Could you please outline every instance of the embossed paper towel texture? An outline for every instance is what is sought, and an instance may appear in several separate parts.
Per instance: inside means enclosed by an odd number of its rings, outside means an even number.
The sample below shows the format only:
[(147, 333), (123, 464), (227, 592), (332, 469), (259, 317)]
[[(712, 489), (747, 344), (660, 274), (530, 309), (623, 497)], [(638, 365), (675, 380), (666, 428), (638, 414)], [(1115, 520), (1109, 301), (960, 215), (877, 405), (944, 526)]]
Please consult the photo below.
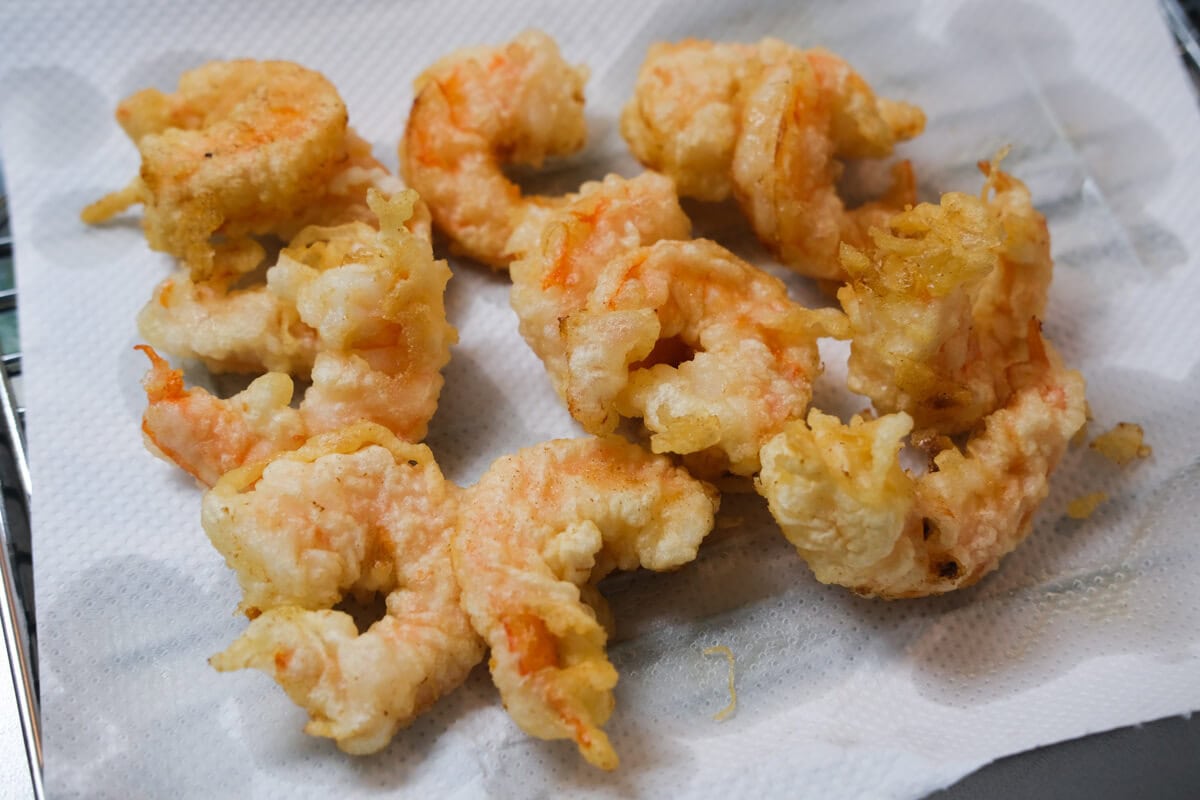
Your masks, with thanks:
[[(736, 2), (641, 2), (606, 3), (246, 4), (5, 4), (0, 43), (0, 137), (15, 231), (35, 494), (35, 542), (47, 781), (54, 797), (293, 797), (403, 792), (423, 796), (649, 795), (914, 796), (949, 782), (995, 757), (1061, 739), (1200, 707), (1195, 520), (1200, 514), (1196, 427), (1200, 231), (1191, 202), (1200, 176), (1196, 108), (1154, 3), (989, 3), (772, 3), (748, 11)], [(124, 184), (138, 168), (135, 152), (111, 118), (117, 100), (144, 85), (170, 89), (181, 71), (210, 59), (240, 56), (292, 58), (325, 72), (341, 90), (356, 126), (390, 165), (411, 97), (409, 81), (430, 60), (460, 45), (501, 40), (532, 24), (551, 31), (569, 59), (588, 63), (591, 142), (585, 154), (553, 167), (543, 183), (558, 192), (610, 170), (637, 172), (616, 132), (616, 118), (649, 42), (692, 35), (746, 40), (768, 34), (842, 51), (885, 94), (920, 103), (930, 115), (928, 131), (901, 151), (914, 160), (924, 196), (980, 186), (973, 163), (1011, 142), (1008, 168), (1029, 182), (1051, 225), (1057, 262), (1047, 329), (1071, 363), (1084, 370), (1098, 426), (1141, 420), (1155, 449), (1153, 460), (1120, 470), (1084, 449), (1066, 457), (1031, 540), (980, 586), (943, 599), (884, 604), (816, 584), (753, 498), (727, 497), (723, 517), (739, 523), (707, 546), (699, 562), (671, 576), (627, 575), (606, 584), (621, 630), (611, 655), (622, 673), (610, 732), (624, 762), (615, 776), (592, 771), (567, 744), (529, 740), (507, 719), (483, 670), (375, 757), (351, 758), (299, 732), (305, 717), (260, 673), (218, 675), (206, 665), (246, 624), (232, 614), (238, 587), (200, 531), (198, 489), (143, 451), (136, 426), (142, 406), (134, 315), (171, 263), (146, 249), (133, 215), (101, 229), (85, 230), (76, 219), (82, 205)], [(578, 434), (516, 330), (504, 278), (456, 261), (448, 306), (461, 334), (429, 441), (450, 477), (469, 483), (497, 455), (550, 437)], [(700, 654), (717, 642), (737, 653), (740, 706), (736, 717), (718, 725), (710, 716), (726, 703), (724, 662)], [(766, 264), (738, 222), (700, 209), (697, 227)], [(1082, 492), (1102, 490), (1113, 498), (1086, 522), (1064, 519), (1064, 505)], [(837, 405), (838, 351), (830, 347), (829, 378), (818, 397)], [(819, 300), (803, 280), (789, 278), (797, 297)]]

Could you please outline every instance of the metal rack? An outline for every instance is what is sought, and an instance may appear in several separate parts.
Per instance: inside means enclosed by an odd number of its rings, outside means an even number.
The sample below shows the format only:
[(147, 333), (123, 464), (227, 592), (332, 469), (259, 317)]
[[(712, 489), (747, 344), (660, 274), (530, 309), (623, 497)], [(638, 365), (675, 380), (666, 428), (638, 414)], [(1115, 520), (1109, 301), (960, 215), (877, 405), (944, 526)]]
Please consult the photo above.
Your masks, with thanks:
[(39, 800), (43, 797), (42, 764), (36, 657), (36, 630), (30, 526), (31, 484), (24, 433), (24, 414), (15, 384), (21, 372), (21, 356), (16, 335), (17, 292), (13, 285), (13, 249), (5, 196), (0, 185), (0, 279), (8, 285), (0, 289), (0, 318), (7, 324), (8, 336), (0, 336), (3, 351), (0, 385), (0, 544), (4, 554), (0, 561), (0, 585), (4, 589), (0, 601), (0, 626), (11, 673), (19, 723), (28, 765), (32, 795)]

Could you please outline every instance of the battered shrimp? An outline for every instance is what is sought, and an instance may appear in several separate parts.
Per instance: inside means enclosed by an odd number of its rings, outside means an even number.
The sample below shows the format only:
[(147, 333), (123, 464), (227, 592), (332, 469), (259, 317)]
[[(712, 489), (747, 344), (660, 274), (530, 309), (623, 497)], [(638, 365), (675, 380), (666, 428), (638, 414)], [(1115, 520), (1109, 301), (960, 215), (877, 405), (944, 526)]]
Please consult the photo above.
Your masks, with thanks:
[(514, 238), (531, 242), (522, 258), (513, 262), (510, 271), (513, 283), (509, 301), (520, 320), (520, 333), (544, 363), (559, 395), (566, 399), (567, 354), (560, 321), (585, 306), (599, 276), (609, 262), (642, 245), (665, 239), (684, 239), (690, 235), (690, 222), (681, 208), (671, 180), (649, 172), (629, 180), (611, 174), (601, 182), (588, 182), (560, 208), (514, 232)]
[(812, 382), (821, 370), (816, 338), (843, 330), (846, 319), (836, 310), (811, 311), (789, 300), (785, 285), (710, 241), (664, 241), (632, 251), (609, 263), (583, 309), (562, 318), (560, 328), (568, 363), (561, 379), (570, 413), (591, 433), (611, 433), (621, 418), (641, 418), (649, 432), (653, 451), (680, 453), (696, 473), (715, 477), (727, 471), (750, 476), (759, 470), (759, 450), (787, 421), (801, 418), (811, 398)]
[[(483, 646), (459, 603), (459, 589), (451, 567), (450, 544), (460, 490), (444, 479), (427, 447), (402, 443), (379, 425), (361, 424), (313, 439), (298, 450), (226, 474), (203, 499), (203, 524), (211, 540), (237, 574), (244, 593), (241, 608), (253, 622), (229, 648), (210, 660), (219, 671), (254, 667), (272, 676), (311, 717), (305, 732), (335, 739), (340, 748), (355, 755), (376, 752), (439, 697), (456, 688), (483, 657)], [(378, 593), (386, 595), (386, 614), (360, 634), (351, 615), (330, 608), (348, 594), (368, 598)]]
[(120, 103), (116, 118), (137, 146), (142, 158), (141, 174), (127, 187), (85, 208), (81, 216), (86, 223), (100, 223), (135, 203), (144, 203), (143, 226), (150, 246), (184, 259), (196, 279), (204, 279), (212, 272), (215, 233), (226, 237), (226, 250), (241, 251), (255, 246), (248, 235), (278, 232), (325, 193), (328, 182), (347, 159), (347, 111), (335, 88), (321, 74), (288, 62), (239, 60), (214, 62), (183, 74), (174, 95), (146, 88)]
[(1048, 491), (1048, 477), (1086, 416), (1083, 377), (1064, 369), (1055, 353), (1042, 341), (1034, 323), (1029, 337), (1030, 360), (1013, 371), (1021, 376), (1018, 387), (1006, 405), (985, 418), (983, 430), (968, 441), (964, 454), (951, 444), (934, 458), (929, 472), (917, 478), (899, 467), (898, 453), (914, 422), (906, 413), (887, 414), (871, 421), (855, 416), (847, 426), (813, 409), (806, 424), (796, 421), (763, 448), (758, 490), (768, 499), (773, 516), (821, 582), (847, 586), (860, 594), (896, 598), (939, 594), (972, 584), (997, 567), (1000, 558), (1016, 547), (1030, 532), (1034, 512)]
[(497, 268), (505, 268), (512, 258), (505, 245), (522, 216), (553, 202), (550, 198), (527, 196), (502, 172), (503, 164), (540, 165), (547, 156), (567, 155), (583, 147), (586, 139), (583, 90), (587, 68), (570, 66), (562, 58), (554, 41), (545, 34), (531, 29), (504, 46), (473, 48), (456, 52), (434, 64), (413, 82), (416, 95), (400, 147), (401, 170), (407, 182), (429, 203), (435, 226), (449, 238), (455, 251)]
[(295, 305), (274, 294), (265, 284), (242, 289), (231, 288), (229, 280), (192, 281), (185, 268), (163, 281), (137, 317), (140, 336), (154, 347), (176, 358), (201, 360), (212, 373), (251, 373), (266, 370), (305, 377), (309, 374), (319, 346), (317, 332), (303, 322)]
[(851, 281), (837, 293), (849, 317), (853, 334), (849, 379), (850, 389), (871, 398), (876, 408), (884, 412), (905, 411), (919, 428), (950, 434), (968, 431), (989, 413), (1005, 403), (1012, 391), (1009, 368), (1030, 358), (1026, 339), (1030, 321), (1043, 314), (1052, 268), (1045, 220), (1031, 205), (1028, 191), (1022, 183), (982, 162), (987, 182), (981, 200), (954, 192), (943, 196), (940, 205), (922, 204), (891, 219), (885, 227), (872, 231), (873, 245), (866, 253), (846, 246), (841, 257)]
[(174, 370), (150, 346), (138, 346), (151, 359), (152, 368), (143, 381), (149, 404), (143, 416), (142, 429), (147, 447), (152, 453), (175, 463), (202, 483), (211, 486), (226, 472), (243, 464), (261, 461), (280, 451), (292, 450), (305, 442), (306, 430), (300, 415), (289, 406), (293, 390), (292, 380), (284, 373), (269, 373), (258, 378), (240, 393), (228, 399), (219, 399), (201, 389), (185, 389), (182, 371)]
[(443, 381), (440, 373), (457, 334), (446, 321), (443, 294), (450, 275), (446, 262), (433, 260), (430, 242), (404, 228), (417, 197), (409, 190), (388, 201), (372, 191), (367, 201), (380, 220), (380, 231), (358, 222), (336, 228), (306, 228), (283, 253), (268, 278), (270, 291), (295, 308), (301, 321), (315, 332), (317, 348), (311, 373), (312, 382), (297, 410), (289, 407), (293, 384), (287, 375), (273, 372), (259, 379), (243, 394), (227, 400), (215, 399), (199, 388), (184, 390), (181, 376), (157, 358), (146, 384), (150, 402), (142, 425), (152, 452), (163, 454), (209, 485), (223, 472), (280, 444), (281, 438), (251, 436), (263, 427), (254, 420), (272, 420), (272, 430), (282, 427), (301, 439), (364, 420), (378, 422), (405, 440), (420, 440), (435, 409)]
[(911, 168), (904, 162), (893, 169), (893, 187), (878, 201), (847, 211), (835, 187), (842, 170), (840, 159), (880, 158), (892, 154), (896, 142), (918, 135), (924, 127), (924, 114), (913, 106), (876, 97), (863, 78), (838, 56), (820, 49), (802, 51), (776, 39), (765, 39), (754, 46), (689, 40), (678, 44), (653, 46), (640, 70), (634, 96), (622, 113), (621, 131), (637, 158), (649, 168), (661, 170), (677, 181), (681, 194), (715, 202), (734, 193), (760, 239), (787, 265), (812, 278), (842, 279), (837, 249), (840, 241), (862, 244), (869, 229), (916, 200)]
[(689, 454), (689, 466), (708, 477), (730, 470), (747, 476), (758, 470), (758, 449), (787, 420), (801, 416), (811, 395), (811, 381), (820, 370), (815, 338), (842, 332), (846, 322), (839, 312), (812, 312), (789, 301), (785, 285), (708, 241), (684, 242), (689, 227), (667, 178), (648, 172), (632, 181), (609, 175), (601, 184), (588, 184), (562, 208), (549, 214), (537, 245), (512, 265), (512, 303), (524, 338), (543, 361), (555, 387), (574, 417), (592, 434), (612, 433), (622, 417), (642, 419), (650, 432), (654, 451)]
[(711, 530), (718, 502), (717, 493), (662, 457), (650, 455), (637, 446), (614, 439), (555, 440), (500, 458), (466, 494), (453, 544), (454, 569), (462, 587), (462, 602), (474, 627), (491, 647), (490, 671), (511, 716), (528, 734), (545, 739), (572, 739), (588, 762), (607, 770), (617, 767), (617, 757), (601, 727), (612, 713), (617, 672), (605, 656), (606, 631), (580, 594), (613, 569), (671, 570), (695, 558), (700, 541)]
[[(195, 282), (185, 268), (164, 280), (138, 316), (139, 333), (152, 346), (176, 358), (201, 360), (212, 373), (276, 371), (307, 379), (321, 344), (316, 330), (303, 319), (293, 298), (281, 296), (282, 277), (293, 267), (297, 251), (308, 239), (294, 238), (295, 246), (284, 250), (278, 263), (265, 270), (265, 280), (252, 281), (245, 275), (262, 261), (261, 247), (238, 263), (235, 254), (216, 253), (211, 277)], [(364, 162), (347, 171), (346, 181), (331, 184), (330, 204), (320, 209), (320, 216), (345, 216), (364, 224), (325, 227), (319, 235), (346, 242), (368, 244), (378, 236), (379, 220), (365, 196), (378, 185), (394, 187), (396, 196), (404, 191), (396, 178)], [(410, 193), (405, 201), (415, 203), (405, 225), (415, 236), (430, 241), (429, 210)], [(322, 270), (340, 269), (345, 265), (329, 258), (313, 266)]]
[(740, 121), (741, 96), (763, 71), (763, 60), (759, 45), (734, 44), (688, 39), (678, 43), (653, 43), (638, 75), (635, 94), (622, 111), (619, 129), (637, 158), (648, 167), (673, 177), (680, 195), (708, 201), (720, 201), (732, 193), (731, 170)]
[(824, 50), (800, 52), (766, 69), (757, 86), (746, 94), (732, 168), (734, 191), (758, 238), (785, 264), (807, 276), (838, 281), (846, 277), (837, 256), (841, 241), (860, 247), (867, 242), (867, 232), (915, 201), (915, 180), (907, 161), (893, 167), (893, 184), (881, 199), (847, 211), (835, 185), (843, 167), (838, 157), (882, 156), (890, 153), (896, 137), (914, 135), (923, 129), (924, 119), (919, 109), (899, 104), (890, 105), (885, 117), (864, 81), (844, 61)]

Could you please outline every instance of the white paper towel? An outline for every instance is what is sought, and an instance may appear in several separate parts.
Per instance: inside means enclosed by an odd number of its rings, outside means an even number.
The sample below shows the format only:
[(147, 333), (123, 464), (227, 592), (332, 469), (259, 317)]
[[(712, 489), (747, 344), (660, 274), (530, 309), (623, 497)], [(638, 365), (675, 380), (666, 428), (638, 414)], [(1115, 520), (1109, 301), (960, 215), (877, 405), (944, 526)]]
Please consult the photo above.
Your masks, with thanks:
[[(0, 4), (0, 140), (15, 234), (34, 494), (34, 537), (47, 783), (53, 797), (296, 797), (395, 793), (437, 797), (598, 795), (911, 797), (942, 786), (995, 757), (1066, 738), (1200, 708), (1200, 544), (1200, 436), (1193, 421), (1200, 392), (1200, 229), (1195, 220), (1194, 187), (1200, 184), (1200, 135), (1195, 102), (1153, 1), (760, 3), (641, 0), (582, 4), (531, 2), (150, 4), (125, 1)], [(726, 497), (720, 530), (695, 564), (673, 575), (623, 575), (605, 584), (621, 630), (610, 654), (622, 674), (610, 733), (623, 763), (611, 776), (587, 767), (568, 744), (530, 740), (508, 720), (483, 669), (379, 755), (356, 759), (300, 732), (305, 716), (261, 673), (216, 674), (205, 662), (240, 632), (236, 583), (200, 530), (196, 486), (143, 451), (137, 423), (143, 405), (134, 315), (171, 262), (146, 248), (134, 217), (94, 230), (77, 222), (80, 207), (126, 182), (137, 169), (137, 154), (111, 118), (116, 101), (140, 87), (173, 88), (180, 72), (210, 59), (240, 56), (293, 59), (328, 74), (344, 95), (353, 123), (392, 167), (416, 72), (437, 56), (466, 44), (501, 41), (530, 25), (548, 30), (570, 60), (588, 63), (589, 149), (538, 179), (557, 192), (609, 171), (638, 172), (616, 132), (616, 118), (649, 42), (688, 36), (749, 40), (768, 34), (841, 52), (885, 95), (918, 102), (930, 115), (927, 133), (901, 150), (914, 161), (924, 195), (980, 187), (973, 163), (1012, 143), (1006, 167), (1028, 182), (1051, 225), (1057, 262), (1047, 330), (1070, 362), (1084, 371), (1098, 427), (1140, 420), (1155, 450), (1152, 460), (1121, 470), (1083, 448), (1066, 456), (1032, 538), (979, 586), (945, 598), (887, 604), (816, 584), (754, 497)], [(500, 453), (577, 430), (551, 391), (540, 364), (518, 337), (503, 276), (455, 262), (447, 307), (461, 334), (429, 441), (450, 478), (469, 484)], [(735, 215), (691, 206), (703, 232), (766, 264)], [(727, 702), (726, 663), (700, 651), (724, 643), (738, 656), (739, 709), (726, 723), (710, 719)], [(1089, 521), (1064, 518), (1069, 499), (1099, 489), (1113, 496)], [(840, 366), (832, 361), (819, 397), (834, 404)], [(803, 279), (788, 278), (798, 298), (818, 299)]]

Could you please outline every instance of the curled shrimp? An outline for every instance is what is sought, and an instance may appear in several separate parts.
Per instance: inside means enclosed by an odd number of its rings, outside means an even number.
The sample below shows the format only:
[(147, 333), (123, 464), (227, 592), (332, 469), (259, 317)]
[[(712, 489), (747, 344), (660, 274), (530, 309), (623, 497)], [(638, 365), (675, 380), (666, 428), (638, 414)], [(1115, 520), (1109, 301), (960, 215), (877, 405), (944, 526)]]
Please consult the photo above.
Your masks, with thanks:
[(142, 381), (149, 406), (143, 416), (142, 429), (147, 447), (152, 453), (175, 463), (202, 483), (211, 486), (226, 472), (243, 464), (261, 461), (278, 452), (298, 448), (306, 439), (305, 427), (298, 413), (289, 406), (293, 391), (292, 379), (283, 373), (269, 373), (258, 378), (243, 391), (228, 399), (220, 399), (200, 389), (185, 389), (182, 371), (175, 370), (148, 345), (137, 346), (151, 359), (151, 370)]
[(890, 154), (895, 137), (922, 131), (925, 118), (918, 109), (898, 104), (886, 108), (907, 110), (896, 121), (880, 112), (867, 85), (842, 59), (823, 50), (800, 52), (768, 68), (753, 91), (747, 93), (743, 106), (742, 127), (732, 163), (734, 191), (758, 238), (787, 266), (811, 277), (841, 281), (845, 276), (838, 258), (840, 242), (864, 245), (868, 231), (915, 201), (915, 181), (908, 161), (893, 167), (893, 184), (881, 199), (847, 210), (835, 186), (842, 169), (839, 157)]
[(280, 232), (326, 194), (328, 182), (348, 160), (346, 108), (333, 85), (319, 73), (288, 62), (241, 60), (211, 63), (184, 73), (173, 95), (146, 88), (126, 99), (117, 108), (117, 119), (138, 148), (142, 159), (141, 173), (127, 187), (85, 208), (81, 216), (86, 223), (100, 223), (136, 203), (144, 204), (143, 228), (151, 248), (183, 258), (197, 280), (209, 277), (217, 248), (212, 239), (218, 233), (226, 239), (220, 250), (246, 253), (255, 247), (250, 235)]
[(680, 195), (710, 201), (720, 201), (732, 193), (731, 170), (740, 121), (741, 98), (747, 87), (760, 75), (764, 64), (758, 46), (689, 39), (678, 43), (659, 42), (651, 45), (637, 79), (635, 95), (623, 109), (620, 120), (620, 131), (639, 161), (651, 169), (665, 173), (675, 180)]
[(925, 203), (893, 217), (886, 225), (871, 232), (872, 246), (865, 252), (846, 245), (841, 259), (851, 280), (837, 294), (850, 319), (853, 341), (849, 365), (849, 388), (870, 397), (877, 409), (884, 412), (905, 411), (919, 429), (948, 434), (966, 432), (1007, 400), (1012, 391), (1009, 368), (1028, 359), (1028, 324), (1043, 313), (1052, 270), (1048, 235), (1044, 218), (1034, 209), (1023, 183), (982, 161), (981, 168), (988, 177), (981, 199), (958, 193), (945, 194), (938, 205)]
[(617, 673), (605, 655), (606, 631), (582, 593), (600, 602), (590, 587), (613, 569), (671, 570), (695, 558), (701, 540), (712, 527), (718, 500), (715, 490), (664, 459), (617, 439), (554, 440), (499, 459), (466, 495), (452, 549), (454, 567), (463, 591), (462, 602), (474, 626), (491, 648), (490, 670), (508, 711), (521, 728), (537, 738), (573, 740), (586, 760), (606, 770), (617, 767), (617, 756), (601, 727), (612, 713)]
[[(312, 232), (295, 235), (290, 246), (281, 251), (278, 262), (265, 270), (264, 280), (252, 281), (244, 275), (262, 260), (262, 248), (255, 244), (239, 264), (239, 254), (218, 252), (213, 262), (214, 272), (207, 280), (194, 281), (186, 268), (178, 271), (159, 284), (152, 298), (137, 315), (140, 335), (154, 347), (175, 358), (200, 360), (212, 373), (276, 371), (307, 379), (322, 343), (314, 324), (312, 302), (301, 313), (296, 296), (324, 292), (333, 274), (308, 282), (312, 285), (302, 293), (290, 287), (299, 263), (308, 260), (313, 268), (325, 273), (352, 265), (378, 235), (379, 220), (365, 196), (359, 211), (355, 197), (366, 186), (369, 193), (377, 184), (396, 185), (396, 179), (378, 180), (372, 168), (364, 167), (362, 175), (348, 183), (340, 201), (349, 203), (343, 210), (362, 219), (331, 227), (314, 228)], [(404, 226), (416, 237), (430, 241), (428, 210), (415, 195), (400, 188), (393, 194), (410, 212)], [(323, 256), (315, 261), (305, 253), (319, 241)]]
[(758, 488), (785, 534), (821, 582), (844, 585), (861, 594), (895, 598), (939, 594), (972, 584), (989, 572), (1030, 533), (1035, 510), (1048, 491), (1049, 475), (1086, 417), (1085, 384), (1079, 373), (1064, 369), (1057, 356), (1041, 338), (1035, 321), (1027, 338), (1031, 358), (1013, 371), (1021, 376), (1017, 388), (1005, 405), (984, 418), (982, 431), (968, 440), (964, 453), (949, 443), (933, 458), (929, 472), (917, 478), (899, 467), (898, 453), (914, 422), (904, 411), (869, 420), (856, 416), (847, 425), (814, 409), (805, 422), (794, 422), (763, 448)]
[(553, 39), (539, 31), (529, 30), (504, 46), (468, 48), (447, 56), (422, 73), (414, 83), (415, 98), (400, 148), (400, 164), (405, 179), (429, 205), (435, 226), (448, 237), (456, 251), (496, 268), (506, 267), (512, 258), (505, 245), (523, 215), (553, 202), (549, 197), (523, 196), (519, 187), (505, 176), (502, 167), (505, 163), (539, 166), (546, 157), (569, 154), (583, 147), (586, 141), (583, 90), (588, 70), (564, 62)]
[(274, 372), (257, 379), (245, 392), (227, 400), (216, 399), (200, 388), (184, 389), (181, 375), (148, 349), (153, 367), (145, 382), (149, 403), (142, 426), (151, 451), (162, 454), (208, 485), (224, 472), (281, 443), (339, 429), (362, 420), (379, 423), (407, 441), (422, 439), (436, 407), (443, 380), (440, 373), (457, 334), (446, 320), (443, 296), (450, 275), (445, 261), (434, 261), (429, 240), (413, 234), (403, 225), (412, 213), (415, 196), (410, 190), (388, 201), (373, 192), (368, 199), (380, 220), (380, 231), (360, 222), (334, 228), (306, 228), (282, 254), (270, 279), (271, 291), (296, 308), (300, 319), (314, 331), (317, 342), (309, 387), (297, 409), (289, 407), (293, 386), (290, 376)]
[[(451, 566), (450, 545), (460, 490), (444, 479), (427, 446), (402, 443), (383, 427), (365, 423), (311, 439), (302, 448), (228, 473), (205, 495), (202, 520), (207, 534), (238, 577), (244, 593), (241, 608), (252, 620), (244, 634), (210, 662), (220, 671), (255, 668), (272, 676), (311, 717), (305, 729), (311, 735), (333, 738), (344, 752), (359, 754), (376, 752), (434, 701), (462, 683), (483, 654), (483, 646), (459, 603), (459, 589)], [(351, 615), (331, 608), (348, 594), (365, 599), (378, 593), (386, 596), (386, 614), (360, 634)]]
[(680, 207), (672, 181), (650, 171), (630, 180), (611, 174), (602, 181), (585, 183), (578, 194), (568, 197), (563, 206), (540, 218), (528, 222), (513, 235), (531, 242), (521, 258), (512, 263), (510, 273), (513, 283), (509, 301), (519, 318), (520, 333), (544, 363), (559, 395), (566, 399), (567, 354), (562, 336), (561, 320), (585, 306), (601, 272), (609, 262), (642, 245), (665, 239), (687, 239), (692, 225)]
[(659, 45), (651, 50), (640, 71), (634, 97), (622, 114), (622, 132), (637, 158), (649, 168), (661, 170), (676, 180), (682, 194), (719, 201), (732, 191), (759, 238), (788, 266), (812, 278), (843, 279), (837, 251), (840, 241), (862, 244), (869, 229), (915, 201), (915, 182), (907, 162), (893, 169), (893, 185), (880, 200), (847, 211), (836, 185), (842, 170), (841, 159), (880, 158), (891, 154), (896, 142), (919, 134), (924, 126), (924, 114), (913, 106), (876, 97), (864, 79), (839, 57), (822, 49), (803, 51), (775, 39), (766, 39), (756, 45), (732, 45), (690, 40), (676, 45)]
[(790, 420), (801, 418), (811, 398), (813, 381), (821, 370), (816, 338), (844, 329), (845, 318), (836, 310), (812, 311), (789, 300), (784, 283), (739, 259), (712, 241), (663, 241), (628, 253), (607, 266), (583, 309), (564, 318), (561, 327), (567, 354), (566, 399), (573, 416), (591, 433), (611, 433), (621, 418), (641, 418), (649, 433), (653, 451), (685, 454), (685, 462), (700, 475), (753, 474), (759, 470), (759, 449)]
[(297, 308), (264, 285), (234, 289), (228, 281), (193, 281), (186, 268), (165, 279), (156, 289), (152, 298), (138, 315), (139, 334), (152, 346), (176, 358), (201, 360), (211, 373), (248, 373), (265, 370), (307, 377), (319, 347), (317, 332), (302, 321)]
[[(611, 433), (623, 418), (641, 418), (651, 434), (652, 450), (687, 454), (689, 466), (708, 476), (729, 470), (746, 476), (757, 471), (759, 448), (789, 420), (801, 417), (811, 396), (811, 383), (820, 370), (816, 339), (844, 328), (844, 317), (836, 311), (813, 312), (790, 301), (784, 284), (709, 241), (678, 241), (687, 233), (686, 220), (670, 196), (670, 180), (650, 173), (629, 181), (612, 176), (590, 187), (548, 216), (539, 244), (512, 266), (512, 303), (519, 316), (521, 333), (541, 358), (572, 415), (592, 434)], [(650, 224), (658, 217), (670, 225), (655, 227)]]

